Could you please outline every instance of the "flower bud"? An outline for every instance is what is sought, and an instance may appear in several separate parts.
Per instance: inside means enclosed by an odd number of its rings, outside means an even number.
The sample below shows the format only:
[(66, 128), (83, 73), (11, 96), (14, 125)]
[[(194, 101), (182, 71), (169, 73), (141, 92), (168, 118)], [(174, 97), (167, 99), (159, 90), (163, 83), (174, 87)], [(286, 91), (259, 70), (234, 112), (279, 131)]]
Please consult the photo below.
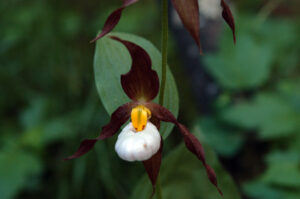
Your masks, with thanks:
[(122, 131), (119, 135), (115, 147), (115, 149), (120, 158), (127, 161), (142, 161), (150, 159), (155, 153), (159, 150), (161, 141), (161, 137), (155, 125), (148, 121), (145, 128), (141, 131), (137, 131), (130, 122)]

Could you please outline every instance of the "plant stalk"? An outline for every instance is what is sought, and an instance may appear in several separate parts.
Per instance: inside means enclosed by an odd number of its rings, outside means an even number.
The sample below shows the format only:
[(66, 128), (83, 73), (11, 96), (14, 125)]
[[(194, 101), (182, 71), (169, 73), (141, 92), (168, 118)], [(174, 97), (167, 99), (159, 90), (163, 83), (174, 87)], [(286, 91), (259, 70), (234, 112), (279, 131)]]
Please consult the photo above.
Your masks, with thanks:
[(162, 199), (163, 198), (162, 195), (162, 189), (160, 179), (160, 174), (157, 178), (156, 189), (156, 193), (157, 199)]
[(160, 89), (159, 104), (162, 105), (163, 105), (164, 101), (164, 95), (166, 83), (166, 78), (167, 60), (167, 56), (168, 38), (168, 0), (162, 0), (162, 41), (161, 52), (162, 50), (162, 69)]
[[(168, 38), (168, 0), (162, 0), (162, 36), (161, 34), (162, 42), (161, 48), (162, 54), (162, 68), (160, 89), (159, 104), (163, 106), (164, 101), (164, 97), (166, 82), (167, 62), (167, 58)], [(160, 176), (159, 174), (157, 178), (156, 189), (156, 193), (157, 199), (162, 199), (162, 189), (160, 180)]]

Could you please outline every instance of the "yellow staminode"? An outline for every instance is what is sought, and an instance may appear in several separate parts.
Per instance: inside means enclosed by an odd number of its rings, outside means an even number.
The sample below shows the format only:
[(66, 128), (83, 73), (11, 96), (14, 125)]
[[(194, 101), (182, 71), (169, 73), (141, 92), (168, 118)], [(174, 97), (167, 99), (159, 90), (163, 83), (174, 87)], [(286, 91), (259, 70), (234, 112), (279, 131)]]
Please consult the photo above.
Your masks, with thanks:
[(131, 114), (131, 119), (133, 127), (137, 130), (135, 131), (142, 131), (145, 127), (147, 123), (148, 119), (150, 119), (151, 115), (151, 113), (149, 109), (142, 105), (138, 105), (138, 106), (132, 109)]

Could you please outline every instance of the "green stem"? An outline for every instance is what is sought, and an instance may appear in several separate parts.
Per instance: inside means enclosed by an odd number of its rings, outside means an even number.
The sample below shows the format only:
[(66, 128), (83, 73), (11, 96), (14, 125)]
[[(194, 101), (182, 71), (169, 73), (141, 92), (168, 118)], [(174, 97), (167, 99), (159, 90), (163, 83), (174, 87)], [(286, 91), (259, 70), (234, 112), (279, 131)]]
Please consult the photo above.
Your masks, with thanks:
[(157, 179), (156, 189), (156, 193), (157, 199), (162, 199), (163, 198), (162, 195), (162, 188), (161, 187), (160, 176), (158, 176)]
[(162, 0), (162, 45), (161, 49), (162, 53), (162, 69), (161, 82), (160, 89), (159, 104), (162, 105), (163, 105), (164, 101), (164, 96), (166, 80), (167, 59), (167, 55), (168, 39), (168, 0)]
[[(159, 104), (162, 105), (163, 105), (164, 101), (164, 97), (166, 81), (167, 63), (167, 57), (168, 37), (168, 0), (162, 0), (162, 44), (161, 48), (162, 54), (162, 69), (160, 89)], [(159, 174), (157, 178), (156, 189), (156, 193), (157, 199), (162, 199), (162, 191), (160, 179), (160, 175)]]

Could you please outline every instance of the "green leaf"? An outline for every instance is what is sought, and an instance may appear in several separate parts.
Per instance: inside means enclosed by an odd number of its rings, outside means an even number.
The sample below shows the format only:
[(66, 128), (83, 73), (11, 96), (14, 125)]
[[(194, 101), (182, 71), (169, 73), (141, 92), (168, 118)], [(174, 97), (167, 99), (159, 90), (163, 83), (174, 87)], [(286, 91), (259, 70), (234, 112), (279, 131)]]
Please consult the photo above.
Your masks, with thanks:
[(243, 184), (243, 190), (246, 195), (251, 196), (251, 198), (260, 199), (284, 199), (283, 195), (282, 194), (279, 190), (257, 180), (252, 180), (254, 181), (247, 182)]
[(299, 170), (300, 157), (297, 151), (287, 150), (289, 151), (274, 151), (269, 154), (265, 159), (267, 164), (267, 169), (262, 175), (255, 179), (247, 182), (243, 184), (243, 189), (246, 195), (251, 196), (251, 198), (262, 199), (298, 199), (300, 194), (299, 190), (300, 182), (300, 168)]
[(266, 183), (276, 185), (280, 185), (298, 188), (300, 188), (300, 173), (299, 166), (300, 165), (287, 162), (283, 162), (279, 164), (271, 164), (262, 176), (262, 180)]
[(219, 123), (215, 120), (211, 118), (206, 117), (206, 118), (201, 119), (200, 123), (199, 123), (201, 131), (205, 136), (207, 141), (211, 147), (213, 147), (219, 155), (223, 156), (228, 157), (235, 155), (239, 150), (242, 146), (244, 142), (244, 136), (235, 130)]
[(300, 188), (300, 170), (299, 165), (300, 161), (300, 157), (297, 151), (293, 152), (294, 151), (289, 151), (283, 152), (279, 151), (275, 151), (268, 155), (266, 159), (268, 164), (268, 167), (261, 177), (261, 181), (265, 183), (276, 185), (287, 186), (289, 187)]
[(28, 153), (24, 152), (20, 150), (8, 150), (10, 151), (5, 150), (0, 152), (0, 196), (1, 199), (11, 199), (23, 188), (27, 186), (32, 181), (30, 178), (39, 173), (41, 169), (41, 165), (39, 161), (35, 157)]
[(243, 102), (233, 106), (225, 110), (222, 114), (222, 118), (226, 121), (236, 125), (242, 127), (250, 129), (254, 129), (258, 128), (260, 137), (263, 139), (267, 139), (276, 138), (289, 135), (296, 132), (299, 128), (300, 114), (296, 111), (294, 107), (285, 100), (274, 94), (268, 93), (259, 94), (252, 102)]
[(297, 25), (294, 20), (286, 19), (275, 19), (269, 18), (259, 29), (260, 39), (264, 42), (271, 46), (272, 49), (276, 52), (276, 56), (274, 57), (276, 64), (279, 68), (281, 76), (284, 75), (288, 77), (290, 73), (297, 70), (297, 68), (299, 57), (298, 46), (296, 42), (300, 39), (298, 39), (299, 32), (297, 32)]
[(243, 184), (243, 190), (245, 194), (251, 198), (256, 199), (298, 199), (300, 194), (299, 190), (287, 189), (283, 187), (274, 186), (267, 184), (259, 179), (249, 181)]
[[(71, 114), (68, 116), (63, 116), (65, 117), (58, 116), (55, 118), (51, 119), (49, 118), (48, 120), (44, 119), (43, 121), (37, 121), (31, 126), (29, 126), (19, 138), (19, 139), (23, 145), (32, 147), (36, 149), (42, 149), (45, 145), (62, 140), (69, 138), (73, 136), (74, 136), (74, 132), (78, 131), (78, 129), (76, 129), (77, 122), (72, 121), (72, 115), (75, 119), (76, 114)], [(79, 117), (76, 118), (80, 119)]]
[(296, 109), (300, 112), (300, 79), (299, 77), (295, 79), (291, 79), (281, 80), (278, 84), (277, 89), (290, 103), (294, 105)]
[(273, 151), (265, 157), (266, 161), (269, 165), (274, 164), (280, 164), (284, 162), (286, 162), (296, 164), (300, 163), (300, 157), (298, 151), (288, 150), (290, 151)]
[[(122, 44), (106, 37), (97, 41), (97, 42), (94, 60), (94, 68), (97, 90), (104, 106), (109, 115), (121, 105), (130, 101), (122, 89), (120, 81), (120, 75), (128, 72), (131, 65), (131, 60), (128, 51)], [(115, 33), (111, 34), (126, 40), (136, 43), (145, 49), (151, 57), (153, 70), (154, 69), (158, 74), (161, 78), (161, 54), (150, 42), (140, 37), (134, 35), (122, 33)], [(167, 75), (164, 106), (172, 112), (176, 117), (178, 113), (179, 105), (178, 93), (174, 79), (169, 69), (168, 68)], [(170, 124), (162, 123), (161, 128), (161, 133), (165, 139), (170, 133), (174, 125)], [(158, 101), (158, 97), (155, 100), (156, 103)]]
[(208, 55), (204, 57), (205, 65), (207, 69), (216, 79), (223, 87), (230, 89), (246, 89), (258, 87), (268, 79), (270, 73), (272, 58), (272, 51), (271, 47), (262, 43), (258, 43), (253, 37), (248, 34), (239, 34), (238, 41), (236, 45), (228, 44), (228, 41), (222, 41), (220, 52), (216, 55)]
[[(204, 146), (206, 154), (207, 162), (215, 169), (220, 187), (224, 194), (224, 197), (221, 197), (215, 187), (210, 182), (207, 177), (205, 170), (200, 161), (191, 153), (187, 150), (184, 144), (181, 144), (170, 152), (163, 160), (160, 174), (162, 186), (162, 190), (163, 198), (168, 199), (189, 199), (196, 198), (215, 199), (219, 198), (230, 199), (239, 199), (240, 197), (238, 190), (231, 177), (222, 167), (218, 160), (218, 159), (214, 152), (205, 143)], [(148, 176), (144, 175), (137, 185), (130, 198), (131, 199), (148, 199), (151, 193), (151, 185)], [(195, 131), (197, 134), (199, 138), (200, 131)]]

